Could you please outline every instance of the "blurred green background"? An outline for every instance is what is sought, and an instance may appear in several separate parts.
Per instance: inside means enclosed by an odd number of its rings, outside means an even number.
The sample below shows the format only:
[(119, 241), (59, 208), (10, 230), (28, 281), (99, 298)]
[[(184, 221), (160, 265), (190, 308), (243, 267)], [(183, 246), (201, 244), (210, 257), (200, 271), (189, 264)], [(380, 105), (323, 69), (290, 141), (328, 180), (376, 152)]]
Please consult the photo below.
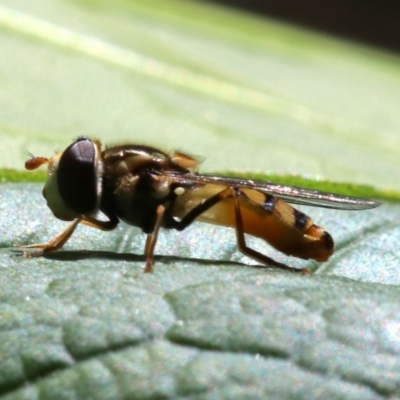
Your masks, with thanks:
[(201, 171), (244, 170), (305, 175), (309, 177), (370, 184), (382, 188), (399, 189), (400, 121), (400, 59), (396, 55), (334, 39), (271, 20), (213, 5), (207, 2), (168, 0), (107, 2), (102, 0), (80, 1), (38, 0), (34, 2), (18, 0), (12, 2), (0, 1), (0, 135), (1, 167), (22, 169), (28, 151), (44, 157), (63, 149), (78, 135), (98, 137), (105, 143), (126, 141), (151, 144), (168, 150), (177, 148), (206, 158)]

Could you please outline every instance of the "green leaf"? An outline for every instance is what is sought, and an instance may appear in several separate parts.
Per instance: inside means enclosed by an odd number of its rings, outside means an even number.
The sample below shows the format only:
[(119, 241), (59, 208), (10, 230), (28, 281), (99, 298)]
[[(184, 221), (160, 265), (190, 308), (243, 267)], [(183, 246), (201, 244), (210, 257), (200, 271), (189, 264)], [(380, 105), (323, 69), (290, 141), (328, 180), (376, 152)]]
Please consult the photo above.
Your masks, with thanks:
[[(312, 217), (332, 232), (337, 244), (337, 252), (310, 277), (251, 267), (256, 263), (236, 251), (234, 232), (220, 227), (196, 223), (183, 232), (161, 232), (156, 250), (156, 265), (154, 274), (143, 274), (145, 236), (138, 229), (122, 224), (113, 232), (101, 232), (81, 226), (63, 249), (44, 258), (24, 258), (10, 246), (46, 241), (60, 232), (66, 224), (52, 217), (42, 197), (40, 184), (2, 184), (0, 190), (2, 251), (0, 255), (0, 393), (9, 399), (64, 398), (150, 398), (290, 398), (377, 399), (400, 395), (400, 323), (398, 309), (400, 274), (396, 257), (400, 235), (400, 206), (386, 205), (374, 210), (357, 212), (312, 209)], [(256, 239), (247, 238), (251, 246), (293, 266), (317, 269), (317, 264), (283, 256)]]
[[(218, 399), (376, 399), (400, 397), (400, 324), (398, 306), (400, 276), (398, 262), (400, 207), (395, 203), (362, 213), (304, 208), (317, 224), (325, 227), (335, 238), (337, 252), (324, 265), (285, 257), (257, 239), (248, 238), (248, 244), (275, 259), (300, 268), (308, 267), (316, 273), (307, 277), (254, 267), (254, 262), (237, 252), (233, 230), (195, 223), (183, 232), (163, 232), (158, 240), (155, 274), (142, 274), (145, 236), (137, 229), (123, 224), (109, 234), (81, 226), (63, 250), (43, 258), (25, 259), (12, 246), (48, 241), (66, 226), (52, 216), (41, 195), (42, 184), (0, 184), (0, 397), (7, 399), (131, 399)], [(80, 135), (97, 136), (106, 143), (126, 140), (207, 155), (202, 171), (245, 169), (321, 177), (333, 180), (365, 184), (383, 189), (399, 189), (399, 58), (390, 55), (312, 35), (304, 31), (190, 1), (159, 0), (113, 1), (0, 1), (0, 138), (2, 142), (1, 168), (23, 168), (27, 150), (38, 156), (49, 156)], [(2, 179), (31, 180), (13, 171)]]

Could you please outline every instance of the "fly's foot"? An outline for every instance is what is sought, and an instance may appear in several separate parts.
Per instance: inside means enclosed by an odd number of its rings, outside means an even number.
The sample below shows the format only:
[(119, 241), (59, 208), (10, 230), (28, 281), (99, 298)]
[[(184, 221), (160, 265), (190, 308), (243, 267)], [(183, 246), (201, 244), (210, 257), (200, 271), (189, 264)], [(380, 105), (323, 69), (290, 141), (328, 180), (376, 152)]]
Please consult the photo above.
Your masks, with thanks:
[(148, 258), (146, 262), (145, 267), (143, 271), (145, 273), (153, 273), (154, 271), (153, 264), (153, 260)]
[(41, 248), (33, 248), (33, 250), (24, 250), (28, 248), (28, 246), (14, 246), (18, 248), (16, 248), (11, 250), (13, 256), (18, 257), (23, 256), (21, 257), (27, 258), (31, 258), (40, 257), (44, 254), (44, 250)]
[(44, 252), (45, 253), (44, 249), (39, 248), (35, 248), (35, 250), (30, 251), (26, 251), (22, 250), (22, 254), (24, 258), (34, 258), (43, 256)]
[(304, 268), (300, 270), (299, 269), (299, 273), (302, 275), (306, 275), (305, 276), (313, 274), (312, 273), (312, 271), (308, 268)]
[(34, 258), (43, 256), (45, 253), (50, 252), (54, 250), (54, 246), (52, 246), (48, 244), (44, 244), (36, 243), (38, 244), (24, 245), (17, 245), (13, 246), (18, 248), (15, 251), (16, 255), (21, 255), (25, 258)]

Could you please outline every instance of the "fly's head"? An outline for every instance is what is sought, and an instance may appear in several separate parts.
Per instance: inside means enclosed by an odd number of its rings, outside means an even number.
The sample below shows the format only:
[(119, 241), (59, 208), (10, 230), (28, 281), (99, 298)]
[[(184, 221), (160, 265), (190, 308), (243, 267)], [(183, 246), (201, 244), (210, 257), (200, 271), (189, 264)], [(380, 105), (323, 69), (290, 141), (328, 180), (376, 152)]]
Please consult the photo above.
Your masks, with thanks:
[(56, 154), (50, 158), (38, 157), (32, 157), (25, 164), (25, 168), (29, 170), (35, 169), (47, 163), (48, 167), (47, 180), (42, 194), (45, 198), (48, 206), (57, 218), (66, 221), (70, 221), (82, 215), (90, 216), (95, 214), (98, 211), (102, 193), (101, 186), (103, 171), (103, 167), (101, 159), (101, 146), (100, 142), (85, 138), (79, 138), (69, 146), (61, 153)]

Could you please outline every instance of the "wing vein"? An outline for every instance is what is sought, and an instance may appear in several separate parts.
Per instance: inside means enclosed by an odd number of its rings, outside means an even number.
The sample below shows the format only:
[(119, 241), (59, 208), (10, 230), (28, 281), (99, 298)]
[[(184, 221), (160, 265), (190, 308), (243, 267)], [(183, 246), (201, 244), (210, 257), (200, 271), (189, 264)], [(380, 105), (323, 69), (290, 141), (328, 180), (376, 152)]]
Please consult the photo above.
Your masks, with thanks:
[(230, 187), (252, 189), (260, 192), (267, 193), (282, 199), (287, 202), (292, 204), (313, 206), (325, 208), (347, 210), (363, 210), (378, 207), (381, 203), (375, 200), (341, 195), (293, 186), (283, 185), (267, 181), (254, 180), (250, 180), (232, 177), (226, 177), (208, 174), (186, 173), (178, 173), (174, 171), (162, 172), (174, 181), (180, 184), (189, 186), (194, 184), (201, 185), (212, 184)]

